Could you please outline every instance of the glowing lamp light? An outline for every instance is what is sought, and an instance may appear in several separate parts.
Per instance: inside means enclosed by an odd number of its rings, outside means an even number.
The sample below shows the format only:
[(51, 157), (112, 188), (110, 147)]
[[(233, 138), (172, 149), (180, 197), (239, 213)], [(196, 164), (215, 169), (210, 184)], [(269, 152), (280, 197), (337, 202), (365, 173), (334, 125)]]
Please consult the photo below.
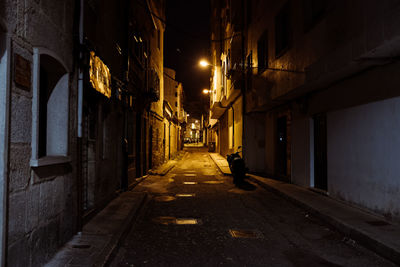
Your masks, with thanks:
[(201, 67), (206, 67), (210, 65), (206, 60), (201, 60), (199, 63)]
[(208, 89), (203, 89), (202, 93), (203, 91), (203, 94), (208, 94), (212, 91)]

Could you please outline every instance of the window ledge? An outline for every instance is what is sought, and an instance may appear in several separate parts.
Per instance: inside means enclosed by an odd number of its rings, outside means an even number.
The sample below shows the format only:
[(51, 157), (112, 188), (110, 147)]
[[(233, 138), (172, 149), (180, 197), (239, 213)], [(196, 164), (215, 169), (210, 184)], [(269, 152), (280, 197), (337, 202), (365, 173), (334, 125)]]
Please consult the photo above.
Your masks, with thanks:
[(71, 162), (71, 158), (68, 156), (47, 156), (37, 159), (31, 159), (30, 164), (31, 167), (37, 167), (53, 165), (66, 163)]

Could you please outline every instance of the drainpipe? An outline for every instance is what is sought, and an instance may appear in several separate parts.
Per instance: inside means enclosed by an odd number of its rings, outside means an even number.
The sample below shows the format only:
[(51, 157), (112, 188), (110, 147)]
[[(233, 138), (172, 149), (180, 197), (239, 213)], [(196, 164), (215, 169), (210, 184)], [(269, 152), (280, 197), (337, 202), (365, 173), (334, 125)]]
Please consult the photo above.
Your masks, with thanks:
[(244, 155), (245, 141), (245, 118), (246, 98), (245, 94), (246, 92), (246, 72), (245, 65), (246, 61), (245, 46), (245, 33), (244, 35), (245, 27), (245, 13), (246, 15), (245, 8), (245, 0), (241, 0), (242, 16), (242, 26), (241, 33), (242, 41), (241, 39), (242, 45), (242, 70), (243, 76), (241, 89), (242, 99), (242, 157), (244, 160)]
[(235, 114), (234, 110), (233, 105), (230, 105), (230, 107), (232, 110), (232, 127), (233, 125), (232, 132), (232, 140), (233, 149), (234, 151), (235, 142), (235, 138), (234, 140), (235, 136), (234, 124), (235, 122), (234, 123), (235, 118)]
[(82, 138), (83, 104), (83, 78), (84, 76), (82, 63), (83, 59), (83, 52), (84, 26), (84, 0), (76, 0), (76, 6), (78, 7), (79, 15), (79, 21), (78, 30), (79, 34), (78, 39), (78, 45), (77, 51), (79, 51), (78, 63), (77, 67), (78, 73), (78, 89), (77, 114), (78, 118), (77, 119), (78, 123), (77, 128), (77, 184), (78, 191), (77, 202), (77, 209), (78, 213), (77, 220), (77, 228), (79, 232), (82, 230), (83, 224), (82, 217), (83, 219), (83, 201), (82, 196), (83, 192), (82, 173)]
[[(1, 70), (5, 75), (5, 80), (0, 81), (1, 85), (4, 85), (0, 93), (1, 108), (2, 112), (1, 117), (2, 122), (0, 131), (4, 133), (0, 141), (2, 145), (0, 148), (1, 157), (0, 155), (1, 164), (0, 187), (1, 204), (2, 208), (0, 218), (0, 224), (1, 228), (0, 233), (0, 266), (6, 266), (7, 258), (7, 248), (8, 244), (7, 240), (8, 226), (8, 195), (9, 151), (10, 112), (11, 94), (10, 82), (11, 36), (6, 32), (2, 32), (0, 36), (5, 38), (3, 45), (6, 52), (2, 59), (4, 64), (0, 68), (4, 67), (5, 69)], [(0, 42), (2, 42), (1, 38)]]
[[(79, 66), (78, 87), (78, 138), (82, 138), (82, 134), (83, 106), (83, 73), (82, 66)], [(83, 50), (82, 52), (84, 33), (84, 21), (83, 23), (84, 17), (84, 0), (80, 0), (79, 25), (79, 61), (82, 62), (83, 58)]]

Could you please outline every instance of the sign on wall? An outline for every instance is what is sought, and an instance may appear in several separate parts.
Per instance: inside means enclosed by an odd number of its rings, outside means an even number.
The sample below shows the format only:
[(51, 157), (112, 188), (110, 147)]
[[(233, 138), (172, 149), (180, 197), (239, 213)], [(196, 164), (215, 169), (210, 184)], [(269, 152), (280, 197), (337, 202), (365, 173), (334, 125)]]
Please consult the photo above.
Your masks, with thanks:
[(109, 69), (102, 61), (99, 57), (98, 58), (92, 50), (90, 53), (90, 68), (89, 72), (90, 76), (90, 82), (95, 90), (99, 92), (109, 98), (111, 97), (111, 75)]

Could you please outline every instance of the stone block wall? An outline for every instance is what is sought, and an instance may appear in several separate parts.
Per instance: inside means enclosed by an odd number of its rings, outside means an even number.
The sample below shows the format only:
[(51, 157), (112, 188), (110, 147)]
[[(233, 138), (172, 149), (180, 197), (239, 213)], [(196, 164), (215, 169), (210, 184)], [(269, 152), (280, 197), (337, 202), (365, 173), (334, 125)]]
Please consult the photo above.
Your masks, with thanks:
[[(8, 225), (6, 242), (8, 249), (7, 266), (41, 266), (75, 233), (77, 221), (76, 184), (76, 162), (75, 158), (76, 136), (76, 77), (72, 70), (73, 51), (72, 28), (74, 13), (74, 1), (48, 0), (37, 1), (31, 0), (26, 1), (20, 0), (11, 1), (6, 0), (0, 3), (0, 19), (5, 21), (7, 32), (11, 37), (11, 61), (15, 63), (15, 57), (21, 57), (30, 63), (30, 70), (25, 72), (31, 79), (29, 87), (25, 88), (15, 82), (14, 64), (10, 66), (11, 93), (10, 98), (9, 156), (8, 177)], [(31, 167), (33, 116), (32, 112), (33, 88), (33, 47), (43, 47), (53, 52), (66, 64), (70, 71), (69, 87), (69, 135), (68, 154), (71, 158), (71, 162), (63, 164), (38, 167)]]
[(162, 164), (165, 160), (164, 149), (165, 145), (164, 144), (164, 125), (163, 121), (162, 121), (157, 118), (151, 115), (150, 124), (152, 128), (152, 140), (150, 140), (152, 143), (152, 153), (151, 151), (152, 157), (152, 167), (154, 168)]

